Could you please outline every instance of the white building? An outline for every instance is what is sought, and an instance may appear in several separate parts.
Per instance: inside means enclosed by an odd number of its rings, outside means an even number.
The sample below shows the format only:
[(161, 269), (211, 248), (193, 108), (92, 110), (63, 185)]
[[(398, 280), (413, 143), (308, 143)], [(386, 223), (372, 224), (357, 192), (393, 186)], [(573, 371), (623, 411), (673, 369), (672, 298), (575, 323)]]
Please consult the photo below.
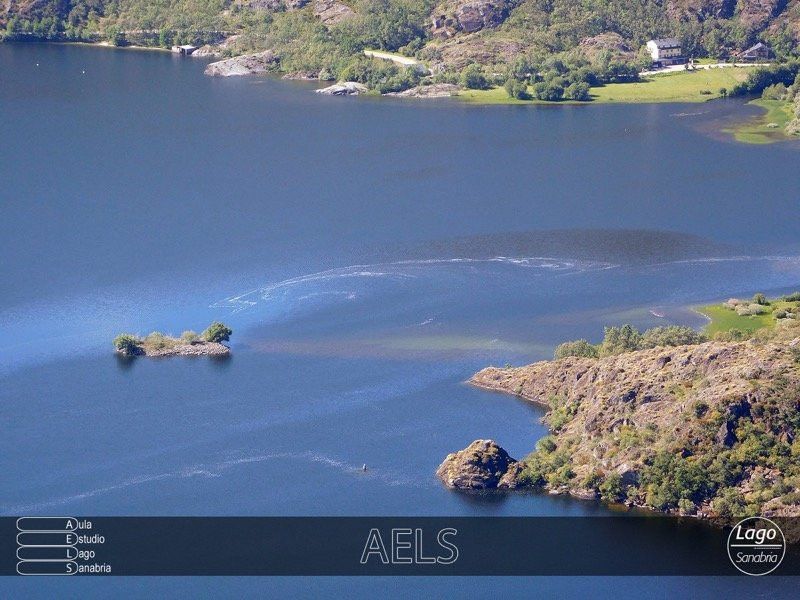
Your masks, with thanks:
[(172, 52), (186, 56), (190, 55), (197, 50), (197, 47), (192, 45), (182, 45), (178, 46), (176, 45), (171, 48)]
[(683, 55), (680, 41), (674, 38), (666, 38), (662, 39), (651, 40), (647, 42), (646, 46), (652, 57), (655, 66), (666, 66), (678, 64), (683, 64), (687, 61)]

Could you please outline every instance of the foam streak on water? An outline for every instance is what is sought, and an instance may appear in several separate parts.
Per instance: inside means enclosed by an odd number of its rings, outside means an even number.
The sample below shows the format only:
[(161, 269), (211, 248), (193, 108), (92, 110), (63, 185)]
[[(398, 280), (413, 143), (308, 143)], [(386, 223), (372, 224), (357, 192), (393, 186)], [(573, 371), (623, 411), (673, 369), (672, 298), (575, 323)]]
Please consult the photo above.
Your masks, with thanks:
[[(230, 308), (235, 313), (254, 306), (260, 302), (273, 300), (295, 288), (337, 282), (342, 280), (380, 278), (398, 281), (418, 277), (427, 273), (423, 271), (431, 268), (490, 265), (496, 264), (560, 274), (585, 272), (595, 270), (609, 269), (618, 266), (611, 263), (546, 257), (512, 257), (499, 256), (488, 258), (437, 258), (354, 265), (336, 268), (291, 278), (231, 296), (212, 304), (211, 308)], [(345, 295), (352, 299), (356, 296), (351, 292), (332, 291), (330, 292), (315, 292), (303, 295), (298, 299), (305, 299), (325, 293), (333, 295)]]

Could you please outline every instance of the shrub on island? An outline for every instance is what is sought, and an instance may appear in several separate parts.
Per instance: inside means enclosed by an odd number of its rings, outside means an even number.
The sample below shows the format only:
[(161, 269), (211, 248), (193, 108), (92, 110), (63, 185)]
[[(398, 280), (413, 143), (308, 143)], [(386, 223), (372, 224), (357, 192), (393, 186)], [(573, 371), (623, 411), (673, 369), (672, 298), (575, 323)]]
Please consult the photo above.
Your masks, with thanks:
[(142, 353), (142, 346), (141, 348), (142, 341), (139, 337), (131, 334), (120, 334), (114, 338), (113, 343), (116, 350), (122, 354), (127, 355), (134, 355)]
[(151, 333), (144, 338), (143, 342), (146, 347), (159, 350), (175, 345), (176, 340), (158, 331)]
[(232, 330), (222, 323), (215, 321), (209, 325), (209, 326), (202, 334), (203, 339), (208, 342), (220, 343), (225, 341), (229, 341), (230, 337), (232, 334)]
[(198, 343), (201, 340), (199, 335), (195, 332), (191, 330), (187, 330), (182, 333), (180, 338), (183, 343), (192, 344)]

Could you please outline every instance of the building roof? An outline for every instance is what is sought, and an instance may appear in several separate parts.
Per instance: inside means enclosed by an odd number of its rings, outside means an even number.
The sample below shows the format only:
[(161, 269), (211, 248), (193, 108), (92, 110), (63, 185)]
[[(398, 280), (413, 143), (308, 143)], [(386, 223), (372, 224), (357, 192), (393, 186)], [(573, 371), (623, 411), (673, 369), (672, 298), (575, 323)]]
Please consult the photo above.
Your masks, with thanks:
[(661, 39), (650, 40), (656, 45), (657, 48), (671, 48), (680, 47), (681, 45), (680, 41), (675, 38), (663, 38)]
[(747, 49), (737, 53), (737, 56), (745, 56), (749, 54), (754, 53), (760, 50), (766, 50), (771, 53), (771, 48), (766, 44), (762, 42), (759, 42)]

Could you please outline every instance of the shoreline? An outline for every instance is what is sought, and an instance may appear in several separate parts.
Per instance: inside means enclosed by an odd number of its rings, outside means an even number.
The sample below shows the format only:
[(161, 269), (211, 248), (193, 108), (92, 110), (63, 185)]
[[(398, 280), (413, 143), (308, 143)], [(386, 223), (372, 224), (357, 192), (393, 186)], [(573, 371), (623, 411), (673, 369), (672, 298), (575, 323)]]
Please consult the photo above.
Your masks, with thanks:
[[(546, 101), (533, 98), (521, 99), (509, 97), (502, 85), (484, 90), (463, 89), (444, 96), (411, 95), (403, 100), (450, 100), (454, 105), (479, 107), (496, 106), (533, 106), (542, 107), (607, 105), (690, 104), (702, 104), (724, 98), (719, 89), (710, 89), (722, 82), (731, 85), (737, 80), (741, 80), (746, 71), (760, 65), (748, 64), (709, 68), (702, 65), (695, 71), (681, 71), (646, 74), (643, 80), (636, 82), (608, 84), (590, 88), (591, 99), (586, 101), (567, 100), (555, 101)], [(764, 114), (748, 118), (744, 121), (726, 124), (718, 131), (736, 142), (757, 145), (796, 141), (800, 138), (788, 135), (782, 126), (790, 119), (787, 108), (777, 101), (765, 101), (759, 98), (743, 99), (743, 104), (755, 106), (764, 110)], [(39, 44), (70, 45), (117, 50), (141, 51), (174, 54), (170, 49), (155, 46), (131, 45), (117, 46), (108, 41), (89, 42), (85, 41), (33, 40), (29, 41), (11, 40), (0, 40), (0, 44), (4, 43), (12, 45)], [(383, 94), (370, 92), (362, 94), (366, 97), (393, 98), (401, 97), (399, 93)], [(287, 74), (278, 72), (260, 72), (253, 75), (285, 79)], [(189, 57), (187, 58), (213, 58), (208, 64), (220, 61), (218, 57)], [(724, 81), (719, 77), (728, 77)]]
[(29, 45), (44, 45), (73, 46), (101, 48), (116, 50), (126, 50), (158, 52), (173, 54), (170, 49), (154, 46), (146, 46), (131, 44), (120, 46), (115, 45), (107, 41), (92, 42), (84, 41), (62, 41), (52, 40), (30, 41), (10, 40), (8, 41), (0, 41), (0, 44), (16, 45), (20, 46)]

